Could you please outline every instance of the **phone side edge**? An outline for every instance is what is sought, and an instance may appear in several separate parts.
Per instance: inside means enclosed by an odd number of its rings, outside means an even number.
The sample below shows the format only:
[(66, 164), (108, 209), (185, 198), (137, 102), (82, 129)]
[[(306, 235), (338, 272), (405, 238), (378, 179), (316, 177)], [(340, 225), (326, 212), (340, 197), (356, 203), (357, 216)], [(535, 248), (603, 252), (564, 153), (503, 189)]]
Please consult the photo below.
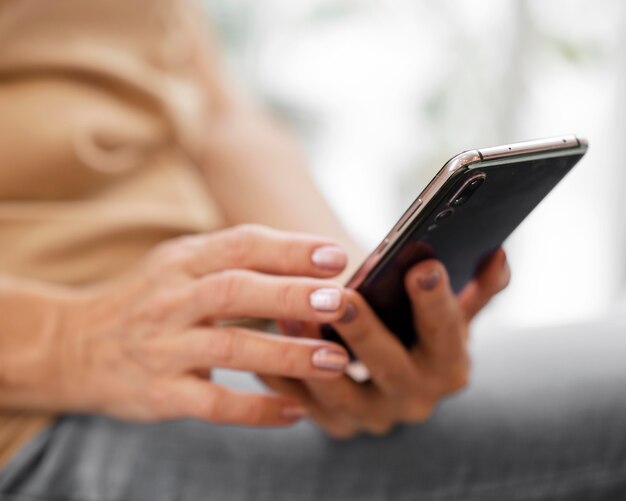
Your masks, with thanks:
[(448, 160), (436, 175), (405, 212), (410, 212), (415, 206), (415, 210), (406, 221), (402, 216), (384, 239), (367, 258), (348, 281), (346, 287), (353, 289), (358, 288), (371, 271), (383, 260), (388, 256), (395, 244), (406, 233), (413, 223), (428, 206), (430, 202), (444, 184), (458, 173), (468, 168), (472, 164), (482, 161), (482, 156), (478, 150), (469, 150), (459, 154)]
[(515, 161), (520, 157), (534, 154), (540, 157), (563, 154), (563, 150), (570, 150), (573, 154), (577, 152), (585, 153), (588, 148), (588, 140), (583, 136), (570, 134), (553, 137), (465, 151), (449, 159), (396, 223), (391, 230), (346, 283), (346, 287), (356, 289), (376, 266), (389, 255), (395, 244), (411, 227), (413, 222), (427, 209), (430, 202), (447, 181), (460, 171), (487, 163)]
[(478, 150), (482, 157), (483, 162), (502, 159), (509, 157), (517, 157), (521, 155), (538, 154), (543, 154), (554, 151), (559, 151), (573, 149), (586, 149), (588, 144), (587, 140), (583, 137), (573, 134), (564, 134), (566, 135), (556, 136), (534, 140), (513, 143), (483, 148)]

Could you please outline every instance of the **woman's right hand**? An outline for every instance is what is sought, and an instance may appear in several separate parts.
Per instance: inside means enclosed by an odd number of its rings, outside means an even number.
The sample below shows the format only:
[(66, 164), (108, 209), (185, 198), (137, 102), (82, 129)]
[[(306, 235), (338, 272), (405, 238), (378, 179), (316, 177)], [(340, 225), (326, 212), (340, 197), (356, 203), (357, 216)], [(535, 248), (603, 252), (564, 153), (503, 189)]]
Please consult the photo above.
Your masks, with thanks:
[[(241, 226), (214, 233), (180, 238), (161, 244), (132, 275), (97, 290), (67, 293), (55, 298), (55, 307), (46, 328), (21, 332), (0, 331), (0, 407), (28, 410), (101, 413), (129, 420), (150, 421), (183, 418), (197, 418), (217, 423), (270, 426), (291, 424), (305, 414), (303, 406), (291, 396), (237, 392), (210, 381), (211, 369), (217, 367), (296, 378), (325, 379), (341, 376), (349, 358), (341, 346), (325, 341), (286, 338), (239, 327), (222, 325), (216, 321), (243, 317), (291, 319), (324, 323), (340, 320), (346, 306), (342, 287), (329, 279), (343, 270), (347, 259), (342, 250), (327, 240), (255, 226)], [(13, 312), (26, 318), (31, 311)]]

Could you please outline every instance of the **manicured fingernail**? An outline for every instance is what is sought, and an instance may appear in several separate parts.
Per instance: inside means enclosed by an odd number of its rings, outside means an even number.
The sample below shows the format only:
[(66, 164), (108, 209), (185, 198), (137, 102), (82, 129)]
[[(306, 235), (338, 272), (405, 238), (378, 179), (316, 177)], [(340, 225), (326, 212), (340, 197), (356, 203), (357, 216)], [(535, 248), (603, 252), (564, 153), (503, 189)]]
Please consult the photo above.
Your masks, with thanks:
[(310, 294), (310, 303), (313, 308), (318, 311), (325, 312), (335, 311), (339, 309), (341, 305), (341, 299), (342, 301), (341, 293), (338, 289), (332, 288), (321, 288)]
[(315, 249), (311, 255), (311, 259), (314, 265), (322, 269), (332, 271), (340, 271), (345, 268), (347, 261), (347, 256), (344, 250), (336, 246), (323, 246)]
[(500, 277), (500, 287), (503, 288), (507, 286), (510, 281), (511, 275), (510, 268), (508, 263), (505, 259), (505, 261), (501, 270)]
[(358, 313), (357, 309), (354, 304), (350, 303), (348, 303), (344, 314), (340, 320), (338, 321), (341, 323), (348, 323), (352, 321), (356, 318)]
[(304, 327), (303, 323), (299, 321), (293, 320), (283, 320), (282, 325), (286, 335), (293, 336), (299, 336), (303, 333)]
[(328, 348), (320, 348), (313, 353), (311, 360), (314, 367), (321, 369), (339, 372), (344, 370), (349, 362), (349, 358), (345, 352), (335, 350)]
[(300, 419), (308, 415), (308, 412), (306, 408), (301, 406), (289, 406), (282, 409), (281, 413), (284, 418), (291, 419)]
[(418, 284), (421, 289), (427, 291), (433, 290), (437, 286), (439, 282), (441, 277), (441, 273), (438, 269), (434, 269), (427, 275), (418, 277)]

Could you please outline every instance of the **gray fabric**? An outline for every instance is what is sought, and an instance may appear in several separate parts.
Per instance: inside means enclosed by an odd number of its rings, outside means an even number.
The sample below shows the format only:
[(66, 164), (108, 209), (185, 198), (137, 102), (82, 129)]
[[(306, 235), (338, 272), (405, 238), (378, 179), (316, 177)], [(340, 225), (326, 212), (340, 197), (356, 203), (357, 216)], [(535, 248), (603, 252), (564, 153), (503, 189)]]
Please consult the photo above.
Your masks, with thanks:
[[(626, 500), (626, 328), (618, 322), (504, 335), (481, 335), (475, 344), (475, 378), (469, 390), (441, 405), (434, 419), (423, 426), (402, 427), (383, 439), (363, 438), (347, 442), (335, 442), (305, 422), (287, 430), (258, 430), (216, 426), (189, 421), (155, 425), (128, 424), (97, 417), (66, 416), (28, 445), (0, 475), (1, 499), (106, 501), (129, 500), (353, 500), (511, 500), (578, 499)], [(251, 386), (250, 377), (228, 373), (221, 376), (236, 386)]]

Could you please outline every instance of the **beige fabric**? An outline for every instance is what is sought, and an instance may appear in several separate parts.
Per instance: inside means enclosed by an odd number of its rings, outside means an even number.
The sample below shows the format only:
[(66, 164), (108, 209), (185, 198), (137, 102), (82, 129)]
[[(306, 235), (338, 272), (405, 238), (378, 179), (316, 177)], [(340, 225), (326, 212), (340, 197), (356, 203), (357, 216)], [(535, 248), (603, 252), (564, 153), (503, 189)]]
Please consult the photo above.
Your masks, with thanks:
[[(133, 266), (155, 243), (181, 234), (213, 230), (221, 225), (220, 217), (190, 159), (197, 158), (203, 136), (210, 119), (211, 100), (196, 76), (194, 39), (183, 24), (197, 16), (188, 3), (163, 0), (0, 0), (0, 273), (68, 284), (85, 284), (112, 277)], [(45, 416), (0, 415), (0, 465), (47, 421)]]

